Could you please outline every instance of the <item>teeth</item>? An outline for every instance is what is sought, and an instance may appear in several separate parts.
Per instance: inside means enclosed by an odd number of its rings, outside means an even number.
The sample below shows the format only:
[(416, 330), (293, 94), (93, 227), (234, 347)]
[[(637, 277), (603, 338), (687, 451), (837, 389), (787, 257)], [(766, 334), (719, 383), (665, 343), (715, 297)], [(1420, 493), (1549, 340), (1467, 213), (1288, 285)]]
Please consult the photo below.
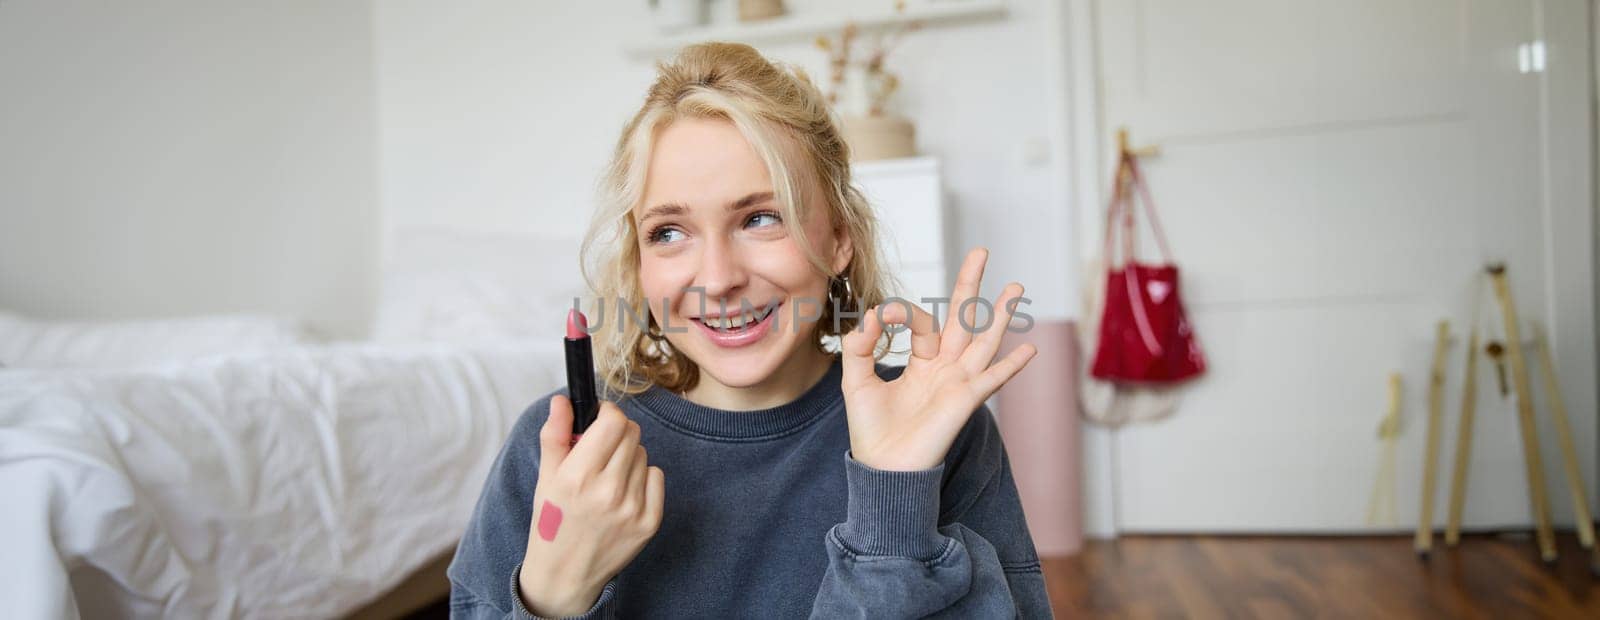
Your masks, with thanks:
[(766, 313), (747, 312), (743, 314), (731, 317), (702, 317), (701, 321), (709, 327), (716, 329), (742, 329), (746, 324), (758, 321), (766, 317)]

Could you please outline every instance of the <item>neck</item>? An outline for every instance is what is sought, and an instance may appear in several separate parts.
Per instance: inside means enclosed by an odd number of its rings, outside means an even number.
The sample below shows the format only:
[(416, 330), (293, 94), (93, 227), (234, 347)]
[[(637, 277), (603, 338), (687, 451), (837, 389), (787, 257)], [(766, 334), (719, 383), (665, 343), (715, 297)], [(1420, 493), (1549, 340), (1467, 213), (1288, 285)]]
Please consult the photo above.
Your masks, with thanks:
[(741, 387), (732, 387), (721, 384), (708, 374), (701, 373), (699, 383), (683, 395), (687, 400), (702, 406), (731, 411), (749, 411), (773, 408), (796, 400), (826, 374), (834, 356), (807, 345), (785, 360), (768, 378), (757, 384)]

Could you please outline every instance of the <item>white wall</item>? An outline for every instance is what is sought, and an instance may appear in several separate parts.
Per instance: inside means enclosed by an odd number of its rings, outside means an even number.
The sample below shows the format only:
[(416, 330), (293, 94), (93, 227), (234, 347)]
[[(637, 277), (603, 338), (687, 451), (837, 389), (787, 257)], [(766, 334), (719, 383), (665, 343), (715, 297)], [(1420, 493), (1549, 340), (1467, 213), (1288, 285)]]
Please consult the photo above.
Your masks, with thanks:
[(327, 335), (358, 336), (365, 330), (375, 295), (377, 243), (372, 68), (371, 8), (364, 2), (218, 3), (197, 0), (126, 3), (7, 0), (0, 3), (0, 234), (0, 308), (46, 317), (114, 318), (248, 311), (304, 318)]
[[(440, 225), (468, 231), (578, 235), (587, 221), (595, 182), (624, 123), (641, 102), (653, 75), (652, 61), (625, 55), (624, 43), (652, 29), (646, 2), (546, 2), (441, 3), (416, 1), (379, 3), (376, 12), (382, 203), (390, 230)], [(1049, 82), (1043, 0), (1017, 0), (1004, 19), (929, 28), (913, 34), (889, 62), (904, 80), (898, 109), (917, 123), (919, 147), (943, 160), (956, 249), (984, 243), (994, 249), (986, 292), (993, 294), (1010, 279), (1027, 284), (1037, 317), (1064, 316), (1077, 306), (1064, 267), (1072, 254), (1066, 219), (1071, 212), (1058, 204), (1055, 174), (1065, 166), (1045, 161), (1027, 164), (1022, 156), (1027, 143), (1048, 144), (1052, 102), (1042, 86)], [(762, 48), (769, 56), (799, 63), (815, 76), (825, 76), (823, 53), (803, 42)], [(826, 9), (828, 2), (790, 2), (795, 11)]]

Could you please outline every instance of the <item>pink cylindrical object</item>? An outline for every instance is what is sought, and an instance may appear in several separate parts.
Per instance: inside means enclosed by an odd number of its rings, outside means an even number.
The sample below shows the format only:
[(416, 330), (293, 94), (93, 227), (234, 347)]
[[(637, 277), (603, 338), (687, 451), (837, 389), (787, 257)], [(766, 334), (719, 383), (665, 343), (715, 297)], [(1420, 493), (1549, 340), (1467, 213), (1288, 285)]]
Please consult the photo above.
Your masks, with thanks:
[(1032, 538), (1040, 556), (1075, 555), (1083, 546), (1083, 531), (1080, 422), (1078, 392), (1078, 350), (1075, 324), (1063, 321), (1037, 321), (1028, 332), (1006, 334), (1000, 355), (1024, 343), (1033, 343), (1039, 354), (998, 392), (996, 419), (1004, 440)]

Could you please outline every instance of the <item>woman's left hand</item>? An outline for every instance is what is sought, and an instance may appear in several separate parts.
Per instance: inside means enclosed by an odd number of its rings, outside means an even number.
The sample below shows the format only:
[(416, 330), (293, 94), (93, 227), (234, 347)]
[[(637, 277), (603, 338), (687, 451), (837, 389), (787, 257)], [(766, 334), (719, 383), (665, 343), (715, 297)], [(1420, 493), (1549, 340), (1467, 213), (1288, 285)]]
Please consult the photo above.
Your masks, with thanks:
[[(928, 469), (940, 464), (964, 425), (981, 404), (1025, 366), (1037, 352), (1033, 345), (1023, 344), (996, 363), (994, 359), (1024, 288), (1017, 282), (1006, 285), (986, 327), (975, 322), (977, 302), (965, 303), (978, 294), (988, 253), (982, 248), (969, 251), (957, 278), (943, 330), (935, 329), (935, 317), (914, 305), (896, 302), (880, 306), (863, 311), (860, 327), (844, 336), (842, 390), (846, 405), (852, 457), (862, 464), (878, 470), (909, 471)], [(874, 350), (885, 325), (907, 325), (911, 331), (911, 354), (902, 376), (885, 383), (875, 372)]]

